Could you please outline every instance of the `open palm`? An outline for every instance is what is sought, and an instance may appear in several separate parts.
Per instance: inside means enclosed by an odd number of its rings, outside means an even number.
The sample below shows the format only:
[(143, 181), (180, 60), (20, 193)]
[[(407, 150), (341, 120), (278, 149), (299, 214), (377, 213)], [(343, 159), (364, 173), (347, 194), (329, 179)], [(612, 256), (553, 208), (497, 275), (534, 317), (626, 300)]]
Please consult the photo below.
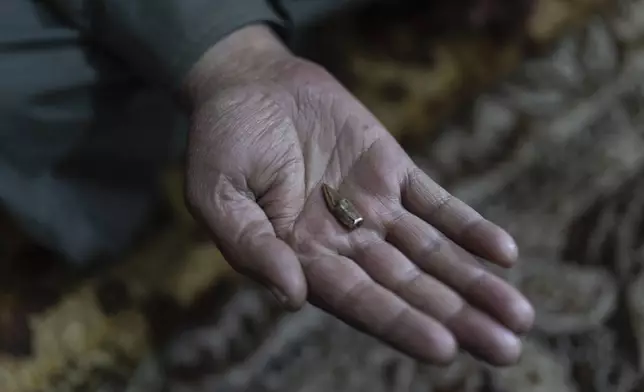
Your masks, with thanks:
[[(516, 362), (522, 347), (517, 335), (527, 331), (533, 322), (533, 310), (524, 297), (501, 279), (486, 271), (477, 257), (511, 267), (518, 253), (511, 237), (444, 190), (423, 173), (373, 115), (324, 70), (303, 60), (296, 60), (286, 71), (266, 81), (233, 84), (208, 99), (195, 111), (188, 158), (188, 198), (195, 213), (206, 222), (226, 259), (238, 270), (266, 284), (285, 305), (295, 309), (307, 300), (357, 327), (418, 358), (434, 363), (448, 363), (461, 347), (494, 364), (505, 365)], [(344, 198), (350, 199), (365, 220), (361, 227), (350, 232), (333, 217), (325, 203), (321, 189), (323, 182), (337, 189)]]

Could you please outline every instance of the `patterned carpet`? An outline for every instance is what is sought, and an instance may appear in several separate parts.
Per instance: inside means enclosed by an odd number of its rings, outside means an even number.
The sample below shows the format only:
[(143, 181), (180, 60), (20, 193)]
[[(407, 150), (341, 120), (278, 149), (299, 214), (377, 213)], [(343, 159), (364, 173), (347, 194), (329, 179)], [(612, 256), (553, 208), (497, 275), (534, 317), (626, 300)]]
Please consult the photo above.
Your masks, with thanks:
[[(504, 42), (478, 32), (457, 32), (420, 40), (416, 30), (393, 23), (384, 27), (376, 39), (352, 14), (318, 29), (334, 61), (328, 64), (404, 143), (418, 162), (450, 190), (514, 234), (524, 254), (519, 268), (503, 275), (523, 290), (537, 307), (537, 326), (525, 343), (525, 354), (519, 366), (502, 370), (489, 368), (464, 355), (447, 370), (421, 365), (311, 307), (294, 314), (283, 314), (264, 291), (228, 272), (220, 256), (183, 209), (179, 190), (180, 176), (172, 172), (164, 179), (174, 215), (143, 241), (142, 248), (111, 270), (80, 275), (61, 268), (55, 261), (34, 250), (10, 228), (0, 227), (0, 233), (13, 235), (5, 255), (13, 261), (1, 275), (5, 282), (0, 298), (0, 391), (254, 392), (383, 391), (507, 392), (627, 392), (644, 391), (644, 240), (644, 181), (644, 1), (620, 0), (607, 5), (593, 0), (541, 0), (531, 13), (523, 34), (505, 36)], [(376, 50), (372, 41), (384, 37), (400, 43), (413, 39), (416, 56), (408, 57), (398, 44), (384, 47), (398, 51)], [(36, 265), (43, 271), (37, 278), (28, 274)]]

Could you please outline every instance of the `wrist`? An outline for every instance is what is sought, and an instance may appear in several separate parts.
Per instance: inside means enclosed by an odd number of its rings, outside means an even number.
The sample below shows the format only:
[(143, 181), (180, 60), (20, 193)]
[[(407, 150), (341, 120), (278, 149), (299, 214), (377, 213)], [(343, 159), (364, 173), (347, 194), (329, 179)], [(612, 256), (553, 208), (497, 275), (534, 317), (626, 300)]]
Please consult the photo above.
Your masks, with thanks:
[(238, 83), (268, 78), (277, 73), (282, 64), (287, 64), (295, 57), (267, 25), (252, 25), (238, 30), (212, 46), (192, 68), (186, 77), (182, 86), (182, 94), (190, 106), (197, 106), (217, 91)]

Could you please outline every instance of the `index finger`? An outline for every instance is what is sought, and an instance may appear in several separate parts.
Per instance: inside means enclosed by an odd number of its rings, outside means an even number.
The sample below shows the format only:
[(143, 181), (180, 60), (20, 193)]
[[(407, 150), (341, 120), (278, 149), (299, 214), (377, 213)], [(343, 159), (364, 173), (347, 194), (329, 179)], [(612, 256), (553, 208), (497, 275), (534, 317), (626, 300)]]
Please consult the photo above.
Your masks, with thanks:
[(402, 190), (402, 205), (409, 211), (439, 230), (454, 242), (470, 252), (503, 266), (508, 267), (515, 263), (518, 257), (518, 248), (512, 237), (504, 230), (484, 218), (477, 212), (465, 203), (455, 197), (435, 182), (425, 173), (417, 167), (413, 167), (410, 171)]

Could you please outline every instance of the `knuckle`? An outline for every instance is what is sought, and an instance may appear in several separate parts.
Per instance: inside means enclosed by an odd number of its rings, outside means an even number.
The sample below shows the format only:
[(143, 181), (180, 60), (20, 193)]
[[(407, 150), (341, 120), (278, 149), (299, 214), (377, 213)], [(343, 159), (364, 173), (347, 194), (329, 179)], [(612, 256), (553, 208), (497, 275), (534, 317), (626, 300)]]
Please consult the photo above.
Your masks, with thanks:
[(339, 308), (344, 309), (349, 311), (355, 306), (360, 304), (361, 298), (367, 290), (370, 290), (372, 284), (370, 280), (366, 278), (356, 280), (354, 284), (350, 288), (340, 295), (340, 299)]
[(440, 253), (442, 249), (445, 242), (442, 236), (437, 235), (432, 237), (425, 240), (424, 244), (420, 246), (419, 257), (420, 260), (430, 260), (439, 253)]
[(404, 293), (405, 290), (416, 282), (423, 277), (424, 273), (419, 267), (413, 266), (403, 273), (396, 284), (394, 288), (394, 292), (400, 294)]
[(453, 323), (458, 322), (460, 318), (468, 312), (469, 306), (465, 301), (460, 301), (453, 309), (449, 311), (449, 313), (445, 315), (442, 320), (439, 320), (441, 323), (451, 329)]
[(472, 272), (472, 274), (469, 278), (465, 280), (462, 291), (466, 295), (470, 294), (474, 289), (483, 285), (488, 278), (488, 273), (484, 270), (478, 267), (475, 267)]
[(465, 222), (464, 222), (460, 232), (456, 235), (462, 238), (464, 237), (466, 238), (472, 234), (486, 222), (488, 222), (480, 215), (476, 213)]
[(406, 306), (402, 306), (385, 319), (382, 324), (376, 326), (376, 332), (381, 335), (384, 336), (397, 334), (400, 325), (405, 325), (404, 319), (410, 316), (411, 308)]
[(436, 195), (436, 199), (434, 205), (430, 214), (433, 215), (439, 214), (442, 210), (449, 207), (455, 200), (453, 196), (449, 193), (445, 191), (441, 191)]

